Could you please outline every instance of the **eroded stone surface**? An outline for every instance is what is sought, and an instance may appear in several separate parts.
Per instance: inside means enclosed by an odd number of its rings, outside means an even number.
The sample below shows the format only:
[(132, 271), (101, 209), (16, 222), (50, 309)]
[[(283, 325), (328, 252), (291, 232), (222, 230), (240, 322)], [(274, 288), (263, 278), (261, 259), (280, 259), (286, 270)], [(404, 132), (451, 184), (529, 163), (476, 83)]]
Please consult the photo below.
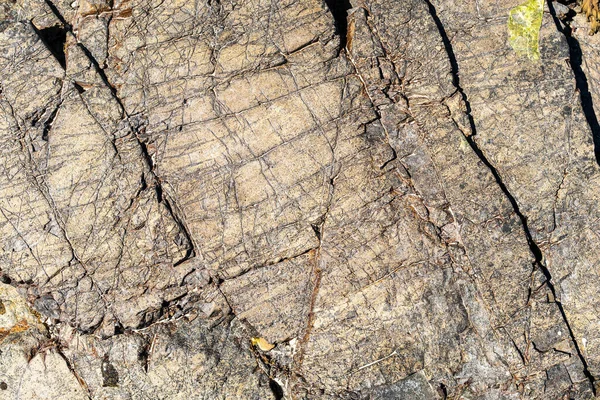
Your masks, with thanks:
[[(380, 398), (583, 399), (592, 397), (598, 369), (596, 294), (598, 173), (589, 119), (578, 97), (564, 29), (547, 9), (540, 34), (541, 61), (519, 58), (509, 47), (506, 26), (508, 10), (520, 1), (467, 3), (449, 0), (262, 1), (82, 1), (10, 2), (1, 6), (0, 39), (0, 147), (0, 247), (1, 273), (23, 306), (35, 309), (36, 334), (20, 329), (18, 317), (5, 335), (20, 345), (0, 344), (0, 363), (14, 365), (7, 374), (7, 394), (14, 395), (14, 373), (29, 377), (21, 390), (31, 398), (58, 398), (54, 388), (64, 384), (72, 394), (96, 399), (189, 398)], [(259, 337), (276, 346), (270, 351), (254, 344)], [(581, 43), (591, 64), (597, 56)], [(590, 87), (595, 88), (595, 75), (590, 68)]]

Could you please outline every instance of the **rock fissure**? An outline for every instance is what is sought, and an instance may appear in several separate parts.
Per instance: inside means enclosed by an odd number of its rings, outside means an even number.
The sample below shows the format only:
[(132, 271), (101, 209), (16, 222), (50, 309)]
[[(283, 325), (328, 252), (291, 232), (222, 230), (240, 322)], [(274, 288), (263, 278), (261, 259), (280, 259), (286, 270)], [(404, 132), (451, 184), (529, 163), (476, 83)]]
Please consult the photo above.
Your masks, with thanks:
[(567, 42), (569, 49), (569, 63), (576, 81), (576, 87), (579, 93), (579, 98), (582, 110), (592, 135), (596, 162), (600, 165), (600, 125), (595, 110), (592, 95), (590, 91), (588, 79), (582, 67), (583, 61), (583, 56), (581, 47), (577, 38), (573, 35), (573, 31), (570, 25), (570, 14), (566, 15), (563, 24), (557, 14), (552, 0), (547, 1), (549, 10), (558, 31), (563, 34)]
[(47, 141), (50, 130), (54, 121), (62, 104), (62, 101), (59, 101), (55, 108), (52, 111), (45, 122), (44, 121), (42, 136), (42, 140)]
[(31, 25), (34, 31), (58, 62), (64, 71), (66, 68), (66, 57), (64, 51), (64, 47), (66, 39), (67, 33), (66, 29), (57, 25), (42, 29), (38, 29), (32, 22)]
[[(600, 363), (596, 293), (600, 280), (593, 273), (598, 257), (599, 172), (582, 103), (598, 96), (598, 38), (578, 34), (588, 23), (583, 15), (574, 16), (567, 27), (580, 46), (582, 78), (568, 65), (569, 45), (546, 11), (540, 32), (541, 59), (535, 63), (519, 57), (504, 38), (514, 3), (407, 0), (163, 1), (150, 5), (141, 0), (80, 0), (74, 3), (48, 0), (0, 3), (0, 215), (0, 260), (4, 285), (0, 283), (0, 391), (9, 397), (37, 398), (42, 392), (75, 399), (176, 397), (293, 399), (378, 398), (473, 398), (590, 399)], [(553, 2), (560, 20), (572, 13), (574, 0)], [(22, 304), (40, 313), (22, 321), (15, 304)]]
[(156, 174), (155, 166), (146, 144), (139, 136), (138, 130), (131, 122), (130, 117), (121, 99), (119, 98), (117, 90), (110, 82), (104, 70), (88, 48), (76, 38), (71, 26), (51, 0), (45, 0), (45, 2), (51, 10), (54, 15), (61, 23), (66, 31), (75, 38), (77, 45), (83, 52), (87, 58), (92, 64), (106, 87), (110, 90), (112, 97), (117, 103), (122, 113), (122, 115), (127, 121), (130, 129), (137, 141), (142, 153), (143, 158), (153, 177), (153, 182), (159, 203), (164, 203), (167, 210), (175, 222), (180, 228), (186, 240), (190, 247), (187, 252), (184, 258), (175, 262), (176, 266), (183, 262), (196, 256), (196, 246), (184, 220), (174, 209), (178, 206), (173, 206), (174, 200), (170, 201), (163, 197), (163, 190), (161, 178)]
[(93, 396), (87, 384), (86, 383), (77, 372), (72, 363), (62, 349), (60, 343), (57, 343), (54, 348), (61, 359), (63, 359), (68, 369), (76, 379), (78, 383), (85, 392), (88, 398), (88, 399), (92, 400)]
[[(118, 95), (117, 90), (110, 82), (106, 74), (93, 54), (82, 42), (80, 42), (74, 33), (71, 25), (67, 21), (56, 6), (51, 0), (44, 0), (54, 15), (60, 22), (63, 26), (63, 29), (71, 35), (75, 40), (77, 45), (82, 51), (93, 66), (96, 72), (107, 87), (111, 92), (113, 98), (119, 105), (124, 115), (127, 115), (123, 104)], [(64, 63), (66, 69), (66, 59)]]
[(543, 258), (543, 254), (538, 244), (534, 241), (528, 225), (528, 219), (521, 211), (518, 203), (516, 199), (509, 190), (498, 171), (481, 150), (475, 139), (476, 135), (476, 126), (473, 118), (471, 114), (471, 108), (466, 94), (460, 85), (458, 63), (451, 42), (441, 21), (437, 14), (437, 10), (430, 0), (424, 0), (428, 5), (431, 17), (433, 18), (441, 36), (451, 65), (451, 70), (455, 87), (461, 95), (466, 106), (466, 111), (472, 131), (472, 135), (464, 135), (465, 139), (483, 164), (488, 168), (494, 177), (498, 185), (512, 206), (513, 210), (521, 222), (525, 236), (531, 252), (534, 257), (534, 264), (542, 273), (546, 280), (546, 284), (553, 296), (562, 318), (568, 330), (572, 342), (579, 358), (583, 365), (583, 372), (590, 383), (594, 394), (596, 393), (595, 384), (595, 379), (589, 370), (587, 361), (583, 353), (580, 348), (577, 340), (569, 322), (567, 315), (562, 304), (557, 296), (557, 292), (553, 282), (551, 273), (545, 264)]
[(335, 22), (336, 32), (340, 38), (340, 50), (345, 48), (347, 41), (347, 11), (351, 9), (352, 7), (350, 0), (325, 0), (326, 3), (333, 17)]

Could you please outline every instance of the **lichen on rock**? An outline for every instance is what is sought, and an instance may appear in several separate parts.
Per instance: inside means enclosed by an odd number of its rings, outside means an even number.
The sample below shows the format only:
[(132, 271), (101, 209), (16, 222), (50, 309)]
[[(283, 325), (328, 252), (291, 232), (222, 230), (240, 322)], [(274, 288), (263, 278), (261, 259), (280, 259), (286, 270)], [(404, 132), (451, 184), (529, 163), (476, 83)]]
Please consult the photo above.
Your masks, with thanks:
[(510, 45), (518, 55), (523, 56), (535, 61), (540, 59), (539, 42), (539, 34), (542, 22), (542, 17), (544, 4), (544, 0), (529, 0), (524, 3), (511, 9), (509, 13), (508, 25), (509, 41)]

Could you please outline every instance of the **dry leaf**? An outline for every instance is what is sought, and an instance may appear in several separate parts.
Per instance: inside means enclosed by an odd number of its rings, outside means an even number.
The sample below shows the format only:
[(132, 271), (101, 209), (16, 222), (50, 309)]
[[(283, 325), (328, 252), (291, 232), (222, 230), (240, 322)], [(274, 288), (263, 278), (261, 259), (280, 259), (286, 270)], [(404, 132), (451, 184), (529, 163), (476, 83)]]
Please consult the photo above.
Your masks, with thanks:
[(261, 337), (252, 337), (251, 340), (252, 345), (256, 346), (261, 350), (266, 352), (272, 350), (275, 346), (267, 341), (267, 340)]
[(597, 32), (600, 27), (600, 11), (599, 0), (583, 0), (581, 6), (582, 11), (586, 16), (590, 24), (590, 29), (589, 34), (592, 35)]

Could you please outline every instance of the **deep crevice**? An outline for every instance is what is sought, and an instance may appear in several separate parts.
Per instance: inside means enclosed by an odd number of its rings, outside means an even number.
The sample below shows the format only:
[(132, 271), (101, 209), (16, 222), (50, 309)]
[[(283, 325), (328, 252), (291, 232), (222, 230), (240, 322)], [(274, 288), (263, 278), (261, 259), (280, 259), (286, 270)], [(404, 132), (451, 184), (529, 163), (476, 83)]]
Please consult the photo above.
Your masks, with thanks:
[(73, 85), (80, 95), (81, 94), (85, 92), (85, 89), (80, 85), (76, 82), (73, 82)]
[(280, 400), (284, 398), (284, 392), (282, 388), (275, 380), (271, 379), (269, 381), (269, 386), (276, 400)]
[(592, 133), (594, 148), (596, 162), (600, 165), (600, 125), (594, 109), (593, 100), (589, 87), (587, 77), (582, 67), (583, 57), (582, 51), (578, 40), (572, 35), (573, 31), (569, 24), (570, 20), (566, 19), (563, 25), (557, 15), (551, 0), (548, 0), (548, 7), (558, 31), (564, 35), (569, 47), (569, 62), (576, 80), (576, 87), (579, 93), (582, 110)]
[(583, 112), (592, 132), (594, 143), (596, 160), (600, 165), (600, 125), (594, 110), (593, 101), (590, 91), (587, 78), (582, 68), (583, 57), (581, 48), (577, 39), (572, 35), (573, 31), (569, 24), (570, 19), (565, 20), (563, 25), (558, 17), (551, 1), (548, 1), (548, 6), (558, 31), (562, 33), (565, 37), (569, 46), (569, 54), (570, 52), (569, 62), (575, 76), (576, 82), (576, 87), (579, 93)]
[(117, 320), (114, 324), (114, 329), (113, 331), (115, 336), (117, 335), (121, 335), (125, 333), (125, 327), (118, 321)]
[(30, 24), (37, 35), (42, 41), (46, 47), (56, 59), (64, 70), (66, 67), (66, 58), (64, 50), (64, 46), (66, 41), (67, 30), (65, 27), (57, 25), (41, 29), (39, 29), (32, 23)]
[[(431, 16), (435, 23), (441, 37), (450, 62), (453, 83), (457, 91), (461, 95), (466, 107), (466, 114), (468, 118), (472, 135), (464, 135), (471, 148), (485, 166), (490, 170), (498, 185), (511, 204), (515, 213), (520, 220), (524, 231), (529, 248), (534, 257), (534, 265), (542, 272), (545, 277), (547, 286), (554, 298), (563, 320), (566, 326), (578, 356), (583, 366), (583, 372), (590, 383), (594, 395), (596, 394), (595, 383), (595, 379), (589, 370), (587, 362), (579, 346), (562, 304), (558, 299), (552, 279), (551, 273), (543, 262), (543, 255), (540, 248), (534, 241), (528, 225), (527, 217), (521, 212), (517, 201), (504, 183), (499, 173), (482, 151), (473, 137), (476, 136), (476, 128), (467, 96), (460, 84), (459, 70), (457, 60), (451, 42), (434, 6), (430, 0), (424, 0), (428, 7)], [(581, 70), (581, 63), (579, 63), (579, 69), (584, 78), (586, 77)], [(591, 107), (591, 97), (588, 90), (589, 104)], [(598, 123), (594, 113), (593, 118), (596, 124)], [(555, 15), (554, 10), (549, 2), (554, 17)], [(585, 88), (587, 91), (587, 80), (585, 80)], [(573, 38), (566, 40), (577, 41)], [(593, 114), (593, 106), (591, 110)]]
[(442, 382), (440, 382), (439, 386), (438, 391), (441, 396), (442, 400), (446, 400), (448, 397), (448, 391), (446, 385)]
[(428, 7), (431, 15), (442, 39), (444, 47), (449, 59), (453, 84), (460, 95), (465, 105), (466, 110), (465, 113), (467, 115), (472, 134), (472, 135), (476, 135), (476, 127), (472, 116), (470, 103), (465, 93), (460, 84), (459, 69), (458, 64), (452, 45), (443, 25), (437, 14), (437, 12), (430, 0), (424, 0)]
[(316, 236), (319, 241), (321, 240), (321, 226), (318, 224), (311, 224), (311, 228), (312, 228)]
[(138, 360), (141, 362), (144, 372), (148, 374), (150, 359), (150, 354), (152, 346), (152, 340), (145, 340), (143, 345), (140, 349), (138, 353)]
[(50, 114), (48, 118), (44, 123), (42, 134), (42, 140), (47, 141), (48, 141), (49, 132), (60, 107), (62, 105), (62, 101), (61, 100)]
[(326, 3), (333, 17), (335, 22), (336, 32), (340, 37), (340, 49), (345, 48), (347, 40), (347, 11), (352, 8), (350, 0), (325, 0), (325, 4)]

